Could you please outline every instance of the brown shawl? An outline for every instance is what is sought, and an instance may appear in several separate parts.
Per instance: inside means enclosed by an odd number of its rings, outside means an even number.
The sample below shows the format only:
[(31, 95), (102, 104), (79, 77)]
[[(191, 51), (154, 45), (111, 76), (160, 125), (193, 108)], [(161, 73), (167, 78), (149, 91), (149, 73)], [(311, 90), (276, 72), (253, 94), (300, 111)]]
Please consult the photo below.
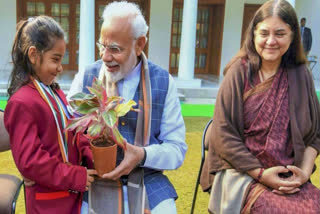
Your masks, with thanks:
[[(209, 150), (202, 173), (201, 185), (204, 190), (208, 189), (212, 183), (212, 179), (211, 174), (224, 169), (233, 168), (240, 172), (245, 172), (252, 169), (262, 167), (258, 159), (252, 154), (248, 150), (244, 144), (243, 96), (245, 68), (239, 59), (229, 69), (220, 87), (216, 102), (212, 130), (209, 143)], [(320, 123), (319, 116), (320, 108), (315, 91), (314, 84), (310, 73), (304, 64), (294, 68), (288, 69), (289, 99), (290, 123), (290, 133), (293, 145), (294, 153), (294, 165), (300, 166), (306, 146), (311, 146), (320, 152)]]

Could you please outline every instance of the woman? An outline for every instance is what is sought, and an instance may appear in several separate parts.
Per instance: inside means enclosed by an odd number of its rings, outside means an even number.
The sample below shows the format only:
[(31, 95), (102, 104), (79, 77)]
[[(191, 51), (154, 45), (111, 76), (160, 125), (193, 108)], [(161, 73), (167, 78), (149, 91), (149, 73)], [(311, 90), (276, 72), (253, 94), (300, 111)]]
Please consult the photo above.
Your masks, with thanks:
[(38, 213), (55, 214), (79, 214), (82, 202), (82, 193), (86, 191), (93, 181), (93, 176), (97, 171), (80, 166), (83, 157), (88, 163), (88, 167), (92, 167), (92, 156), (88, 141), (79, 135), (75, 136), (72, 132), (64, 132), (68, 119), (72, 116), (68, 110), (68, 105), (64, 94), (55, 81), (56, 76), (62, 72), (62, 61), (66, 47), (63, 30), (55, 20), (45, 15), (18, 22), (17, 30), (12, 50), (13, 69), (8, 90), (9, 98), (4, 117), (5, 126), (9, 134), (13, 157), (19, 171), (29, 182), (31, 186), (26, 185), (26, 207), (27, 213), (34, 214)]
[(218, 94), (216, 104), (208, 157), (209, 172), (215, 176), (210, 197), (209, 210), (213, 213), (320, 213), (320, 190), (310, 183), (310, 176), (314, 169), (314, 161), (320, 150), (320, 110), (313, 83), (302, 47), (298, 21), (294, 10), (286, 0), (271, 0), (264, 3), (256, 13), (248, 28), (243, 46), (239, 52), (224, 69), (225, 77)]

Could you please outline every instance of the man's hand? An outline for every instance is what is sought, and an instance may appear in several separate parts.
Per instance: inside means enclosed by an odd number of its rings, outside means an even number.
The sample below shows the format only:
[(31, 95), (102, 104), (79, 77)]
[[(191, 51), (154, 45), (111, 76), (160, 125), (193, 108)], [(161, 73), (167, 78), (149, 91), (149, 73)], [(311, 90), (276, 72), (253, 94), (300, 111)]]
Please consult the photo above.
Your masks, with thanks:
[(98, 174), (96, 170), (91, 169), (87, 169), (87, 176), (86, 187), (86, 191), (88, 191), (90, 186), (91, 186), (91, 184), (94, 180), (94, 179), (93, 175), (97, 175)]
[(128, 143), (126, 145), (127, 150), (126, 148), (124, 155), (124, 158), (120, 164), (112, 171), (103, 175), (102, 177), (108, 179), (115, 180), (119, 179), (122, 175), (127, 175), (143, 160), (144, 156), (144, 151), (142, 147), (135, 146)]

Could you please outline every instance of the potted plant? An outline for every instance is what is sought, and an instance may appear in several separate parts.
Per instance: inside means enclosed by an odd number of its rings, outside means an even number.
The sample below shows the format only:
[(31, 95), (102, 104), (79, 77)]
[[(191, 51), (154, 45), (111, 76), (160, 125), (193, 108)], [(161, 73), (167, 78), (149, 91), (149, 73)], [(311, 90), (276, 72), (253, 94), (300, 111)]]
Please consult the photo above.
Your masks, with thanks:
[(117, 128), (118, 118), (125, 115), (128, 111), (132, 110), (137, 111), (137, 109), (131, 108), (136, 105), (135, 101), (131, 100), (126, 103), (121, 103), (123, 98), (116, 96), (112, 96), (108, 97), (105, 88), (100, 80), (94, 79), (92, 87), (87, 87), (91, 94), (87, 94), (80, 92), (71, 97), (70, 104), (76, 112), (82, 116), (71, 119), (71, 120), (65, 130), (75, 130), (76, 133), (85, 133), (85, 135), (90, 141), (94, 162), (95, 169), (97, 170), (99, 176), (101, 176), (105, 173), (112, 171), (116, 166), (117, 146), (119, 146), (125, 150), (126, 148), (126, 141), (122, 136)]

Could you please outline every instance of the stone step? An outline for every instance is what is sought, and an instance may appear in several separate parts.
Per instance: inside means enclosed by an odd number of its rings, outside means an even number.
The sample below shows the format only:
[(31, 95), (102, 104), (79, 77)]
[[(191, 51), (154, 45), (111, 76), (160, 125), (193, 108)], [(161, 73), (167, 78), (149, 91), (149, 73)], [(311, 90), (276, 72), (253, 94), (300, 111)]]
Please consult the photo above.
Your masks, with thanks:
[(216, 97), (218, 92), (219, 87), (216, 87), (212, 88), (178, 88), (178, 93), (182, 94), (187, 98), (195, 98), (212, 99)]

